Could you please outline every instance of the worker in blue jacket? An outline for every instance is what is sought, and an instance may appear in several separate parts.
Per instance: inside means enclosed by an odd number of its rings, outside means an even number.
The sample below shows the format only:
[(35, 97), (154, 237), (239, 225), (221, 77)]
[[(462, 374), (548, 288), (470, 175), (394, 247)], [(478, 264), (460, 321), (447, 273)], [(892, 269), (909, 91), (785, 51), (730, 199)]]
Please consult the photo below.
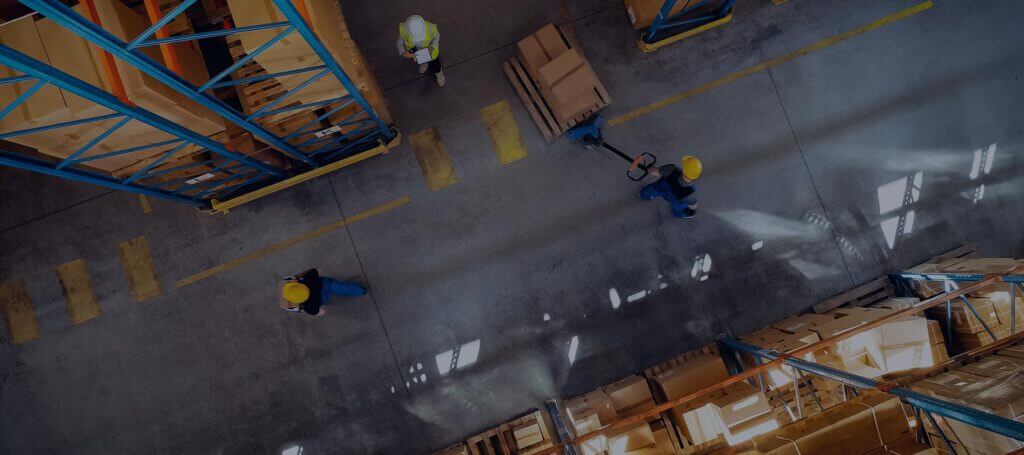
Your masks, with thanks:
[(641, 200), (651, 200), (659, 198), (663, 198), (670, 204), (672, 215), (677, 218), (691, 218), (696, 214), (697, 202), (695, 181), (702, 173), (702, 164), (699, 159), (693, 156), (684, 156), (681, 161), (682, 168), (672, 164), (663, 165), (659, 168), (653, 168), (649, 170), (650, 174), (660, 177), (656, 182), (647, 185), (637, 194)]
[(368, 292), (364, 287), (356, 283), (341, 281), (320, 275), (318, 269), (314, 268), (294, 276), (284, 277), (281, 289), (283, 299), (282, 308), (288, 311), (299, 313), (303, 312), (315, 316), (322, 315), (321, 305), (325, 303), (332, 296), (347, 296), (352, 297), (364, 295)]

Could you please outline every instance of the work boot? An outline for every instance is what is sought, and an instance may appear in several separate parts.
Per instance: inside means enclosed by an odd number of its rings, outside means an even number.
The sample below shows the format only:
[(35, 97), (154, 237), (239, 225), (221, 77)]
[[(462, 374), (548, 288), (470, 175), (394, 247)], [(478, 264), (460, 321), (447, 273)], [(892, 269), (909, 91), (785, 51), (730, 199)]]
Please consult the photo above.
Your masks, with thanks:
[(446, 80), (445, 76), (443, 72), (439, 72), (435, 74), (438, 85), (441, 87), (445, 86)]
[(419, 73), (422, 74), (426, 73), (428, 69), (429, 65), (426, 63), (424, 63), (419, 65)]

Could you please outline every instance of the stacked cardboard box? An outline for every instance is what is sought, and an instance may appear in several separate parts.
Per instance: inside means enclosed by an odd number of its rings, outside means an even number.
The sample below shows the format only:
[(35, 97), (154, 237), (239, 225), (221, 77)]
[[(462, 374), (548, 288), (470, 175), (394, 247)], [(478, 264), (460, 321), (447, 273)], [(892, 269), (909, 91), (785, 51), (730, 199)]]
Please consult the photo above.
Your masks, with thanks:
[(621, 415), (631, 413), (642, 412), (654, 406), (654, 400), (647, 382), (642, 376), (631, 376), (581, 396), (566, 401), (565, 405), (571, 421), (577, 434), (583, 434), (597, 429), (609, 423)]
[(518, 42), (516, 48), (518, 57), (531, 77), (536, 81), (545, 100), (559, 123), (568, 124), (583, 113), (595, 110), (608, 104), (610, 100), (590, 64), (578, 49), (572, 48), (553, 25), (549, 25)]
[[(966, 299), (978, 314), (976, 316), (962, 299), (953, 300), (950, 305), (952, 312), (952, 328), (954, 335), (952, 342), (953, 346), (960, 352), (972, 350), (993, 343), (993, 339), (985, 329), (986, 324), (997, 338), (1001, 339), (1011, 334), (1011, 311), (1009, 294), (1005, 292), (985, 293), (985, 297), (974, 297)], [(1024, 300), (1015, 297), (1016, 327), (1013, 333), (1020, 333), (1024, 328)], [(938, 306), (927, 311), (932, 317), (941, 321), (945, 319), (945, 306)]]
[(882, 393), (866, 393), (851, 400), (753, 439), (757, 453), (782, 455), (831, 453), (852, 454), (863, 454), (897, 442), (911, 434), (909, 424), (899, 399)]
[(518, 93), (526, 108), (546, 139), (550, 142), (580, 121), (608, 105), (611, 101), (610, 97), (588, 61), (579, 48), (553, 25), (548, 25), (520, 41), (516, 45), (516, 56), (503, 65), (506, 74)]
[[(997, 350), (994, 354), (958, 368), (918, 382), (913, 385), (914, 390), (1018, 421), (1024, 419), (1024, 369), (1024, 349), (1020, 345)], [(946, 435), (966, 447), (969, 453), (988, 454), (1000, 454), (1024, 448), (1024, 443), (947, 418), (944, 422)]]

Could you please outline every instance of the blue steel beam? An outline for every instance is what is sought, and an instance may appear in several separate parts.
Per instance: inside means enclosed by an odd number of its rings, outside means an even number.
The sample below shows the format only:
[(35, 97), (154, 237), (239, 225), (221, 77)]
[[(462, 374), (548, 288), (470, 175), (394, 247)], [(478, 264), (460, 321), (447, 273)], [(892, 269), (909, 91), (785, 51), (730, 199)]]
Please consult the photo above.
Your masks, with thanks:
[(328, 50), (315, 35), (296, 9), (291, 0), (273, 0), (274, 3), (296, 30), (307, 42), (321, 60), (331, 71), (338, 80), (375, 123), (387, 142), (395, 136), (389, 126), (385, 124), (348, 76), (335, 60)]
[(145, 47), (184, 42), (231, 35), (245, 32), (262, 30), (290, 26), (289, 22), (275, 22), (273, 23), (261, 24), (249, 26), (237, 27), (226, 29), (209, 31), (192, 34), (177, 35), (159, 39), (149, 40), (138, 44), (138, 47)]
[(642, 38), (645, 43), (650, 44), (657, 42), (659, 39), (657, 36), (660, 31), (680, 27), (685, 25), (689, 25), (688, 30), (725, 17), (731, 13), (735, 0), (723, 0), (722, 4), (714, 13), (692, 18), (679, 19), (670, 21), (670, 19), (678, 18), (694, 10), (705, 3), (701, 1), (691, 6), (688, 6), (678, 13), (670, 16), (671, 12), (678, 0), (665, 0), (658, 14)]
[[(903, 272), (895, 274), (897, 277), (914, 281), (934, 281), (943, 282), (947, 281), (954, 282), (974, 282), (984, 280), (988, 275), (973, 273), (928, 273)], [(1024, 283), (1024, 275), (1016, 274), (1003, 275), (1003, 281), (1014, 283)]]
[(282, 172), (245, 156), (227, 150), (223, 145), (141, 108), (124, 104), (114, 96), (104, 91), (31, 58), (11, 48), (0, 45), (0, 64), (45, 81), (88, 100), (108, 108), (120, 114), (142, 122), (175, 136), (183, 138), (216, 154), (277, 177), (285, 177)]
[(175, 90), (224, 117), (228, 120), (241, 126), (266, 143), (311, 166), (315, 167), (316, 163), (260, 125), (246, 119), (234, 109), (211, 95), (197, 91), (190, 83), (139, 51), (128, 49), (126, 43), (59, 2), (48, 0), (18, 0), (22, 3), (82, 37)]
[[(888, 388), (884, 391), (898, 397), (923, 411), (938, 414), (989, 431), (1019, 440), (1024, 440), (1024, 423), (1012, 420), (937, 398), (921, 394), (905, 388)], [(784, 363), (798, 370), (810, 373), (854, 387), (864, 389), (879, 389), (879, 383), (875, 380), (825, 366), (799, 358), (786, 356)], [(745, 343), (734, 339), (727, 338), (719, 341), (729, 348), (750, 353), (769, 360), (774, 360), (782, 356), (778, 352)]]
[(209, 208), (209, 202), (173, 195), (169, 193), (139, 186), (122, 184), (108, 177), (101, 175), (74, 169), (66, 169), (58, 170), (53, 168), (51, 163), (37, 160), (0, 150), (0, 165), (18, 168), (62, 178), (74, 180), (97, 185), (117, 190), (150, 196), (196, 206), (202, 208)]

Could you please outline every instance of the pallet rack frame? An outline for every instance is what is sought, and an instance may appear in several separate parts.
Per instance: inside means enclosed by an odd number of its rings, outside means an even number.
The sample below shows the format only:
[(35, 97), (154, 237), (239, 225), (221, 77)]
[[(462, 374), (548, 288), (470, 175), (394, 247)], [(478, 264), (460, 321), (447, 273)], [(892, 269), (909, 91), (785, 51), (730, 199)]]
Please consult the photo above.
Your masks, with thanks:
[[(19, 131), (0, 133), (0, 139), (113, 118), (123, 119), (59, 164), (29, 157), (12, 150), (0, 150), (0, 164), (107, 187), (176, 201), (222, 212), (237, 205), (229, 199), (241, 195), (244, 202), (269, 193), (265, 189), (284, 188), (308, 179), (324, 168), (336, 169), (339, 162), (351, 163), (353, 158), (376, 155), (396, 146), (400, 139), (399, 132), (383, 121), (310, 27), (306, 13), (289, 0), (272, 0), (286, 20), (278, 22), (174, 36), (161, 33), (164, 27), (200, 0), (184, 0), (165, 15), (153, 14), (151, 0), (145, 0), (151, 18), (160, 17), (144, 32), (127, 43), (57, 0), (18, 0), (25, 5), (102, 49), (249, 132), (255, 137), (283, 152), (298, 164), (293, 172), (286, 173), (231, 151), (225, 146), (179, 126), (151, 112), (136, 107), (105, 92), (5, 46), (1, 46), (4, 64), (25, 74), (0, 80), (0, 85), (34, 80), (38, 83), (0, 111), (1, 119), (47, 83), (112, 109), (116, 114)], [(231, 169), (252, 168), (260, 172), (231, 177), (241, 181), (231, 187), (231, 192), (201, 190), (189, 195), (140, 182), (142, 175), (134, 175), (127, 180), (69, 167), (109, 156), (145, 152), (170, 142), (133, 147), (98, 156), (77, 159), (130, 120), (142, 121), (176, 137), (175, 143), (195, 144), (235, 163)], [(169, 68), (144, 55), (140, 48), (186, 42), (270, 29), (278, 30), (276, 36), (200, 86), (193, 85)], [(290, 34), (299, 35), (319, 58), (318, 64), (276, 73), (228, 81), (230, 74)], [(207, 92), (212, 90), (286, 76), (312, 73), (311, 77), (248, 116)], [(334, 77), (348, 93), (331, 99), (277, 108), (280, 103), (324, 77)], [(327, 110), (288, 135), (276, 135), (255, 121), (258, 117), (316, 109)], [(319, 122), (340, 111), (358, 105), (357, 112), (325, 129)], [(318, 147), (308, 152), (299, 150), (310, 145)], [(167, 152), (158, 161), (169, 158), (174, 152)], [(303, 140), (294, 147), (288, 140)], [(341, 133), (341, 127), (352, 127), (351, 131)], [(187, 190), (196, 190), (194, 183)]]
[[(684, 17), (704, 5), (707, 0), (698, 0), (691, 5), (692, 0), (688, 0), (681, 11), (675, 14), (671, 13), (678, 0), (665, 0), (650, 26), (642, 33), (637, 45), (645, 52), (651, 52), (665, 46), (724, 24), (731, 21), (735, 0), (725, 0), (714, 12), (693, 17)], [(671, 34), (665, 35), (671, 30)]]
[[(984, 275), (976, 274), (917, 274), (909, 272), (894, 274), (904, 279), (924, 278), (919, 275), (929, 275), (929, 280), (942, 281), (965, 281), (970, 283), (963, 287), (955, 287), (918, 303), (910, 308), (894, 312), (829, 339), (814, 343), (784, 354), (742, 342), (731, 337), (723, 336), (717, 342), (723, 350), (723, 359), (732, 358), (740, 351), (748, 352), (763, 360), (753, 367), (740, 371), (721, 382), (685, 396), (663, 403), (643, 412), (622, 417), (596, 430), (575, 437), (536, 455), (552, 454), (569, 447), (575, 448), (578, 444), (612, 431), (625, 429), (646, 419), (735, 383), (743, 381), (754, 381), (767, 372), (786, 364), (797, 371), (836, 381), (854, 389), (872, 389), (891, 394), (910, 404), (932, 421), (934, 414), (960, 421), (979, 428), (1019, 440), (1024, 440), (1024, 423), (1016, 421), (937, 398), (920, 394), (905, 388), (863, 377), (805, 360), (800, 357), (880, 326), (962, 297), (996, 283), (1024, 283), (1024, 266), (1019, 266), (1005, 273)], [(727, 365), (737, 365), (733, 361), (727, 361)]]

